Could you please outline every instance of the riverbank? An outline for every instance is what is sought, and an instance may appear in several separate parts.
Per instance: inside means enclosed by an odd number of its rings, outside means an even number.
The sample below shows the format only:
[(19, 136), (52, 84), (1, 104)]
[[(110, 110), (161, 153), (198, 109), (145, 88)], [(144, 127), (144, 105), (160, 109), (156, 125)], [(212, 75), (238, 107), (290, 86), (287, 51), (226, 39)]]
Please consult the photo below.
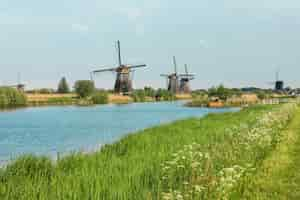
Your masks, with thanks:
[(177, 199), (173, 196), (182, 197), (186, 199), (221, 199), (221, 197), (234, 197), (238, 199), (243, 196), (244, 181), (253, 178), (263, 162), (279, 144), (283, 132), (293, 115), (295, 107), (289, 104), (271, 106), (258, 106), (244, 109), (238, 113), (211, 114), (201, 119), (194, 118), (144, 130), (136, 134), (131, 135), (112, 145), (106, 145), (98, 152), (88, 155), (78, 154), (59, 159), (55, 165), (47, 158), (39, 158), (28, 156), (20, 159), (0, 172), (0, 199), (7, 199), (151, 199)]

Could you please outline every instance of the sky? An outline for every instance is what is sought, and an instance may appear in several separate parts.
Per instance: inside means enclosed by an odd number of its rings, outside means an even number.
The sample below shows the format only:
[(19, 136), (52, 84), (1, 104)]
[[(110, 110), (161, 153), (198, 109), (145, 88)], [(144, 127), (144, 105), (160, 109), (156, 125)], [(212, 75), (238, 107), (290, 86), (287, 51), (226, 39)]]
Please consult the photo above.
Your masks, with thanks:
[[(115, 45), (115, 40), (121, 40), (122, 61), (129, 64), (147, 64), (148, 68), (136, 70), (134, 74), (134, 88), (140, 88), (150, 86), (157, 88), (166, 87), (166, 80), (159, 74), (173, 72), (172, 55), (176, 56), (179, 70), (184, 71), (183, 64), (188, 64), (190, 72), (196, 74), (196, 79), (191, 82), (192, 88), (208, 88), (222, 83), (228, 87), (237, 87), (254, 86), (268, 88), (275, 79), (275, 71), (280, 70), (280, 79), (284, 80), (289, 87), (300, 87), (300, 25), (300, 0), (251, 0), (246, 1), (236, 0), (191, 0), (187, 1), (177, 0), (56, 0), (47, 1), (32, 0), (0, 0), (0, 85), (16, 84), (20, 72), (21, 81), (26, 84), (28, 88), (56, 88), (59, 80), (63, 75), (72, 86), (75, 80), (90, 79), (89, 71), (117, 65), (117, 55)], [(95, 81), (98, 88), (112, 88), (116, 76), (112, 73), (103, 73), (96, 76)]]

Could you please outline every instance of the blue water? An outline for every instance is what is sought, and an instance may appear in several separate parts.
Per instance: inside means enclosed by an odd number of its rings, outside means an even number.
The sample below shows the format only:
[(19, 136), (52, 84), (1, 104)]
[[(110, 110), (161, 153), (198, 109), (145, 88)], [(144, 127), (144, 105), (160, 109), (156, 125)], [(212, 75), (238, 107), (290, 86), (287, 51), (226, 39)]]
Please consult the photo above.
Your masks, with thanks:
[(74, 106), (58, 107), (48, 107), (28, 108), (7, 112), (0, 112), (0, 163), (13, 159), (20, 155), (29, 153), (39, 155), (55, 156), (58, 152), (63, 153), (75, 151), (88, 151), (93, 150), (104, 144), (115, 142), (125, 135), (129, 133), (149, 127), (176, 120), (191, 117), (200, 117), (213, 112), (222, 112), (236, 109), (219, 109), (197, 108), (190, 108), (182, 106), (182, 102), (161, 102), (159, 103), (140, 103), (124, 105), (108, 105), (89, 107), (78, 107)]

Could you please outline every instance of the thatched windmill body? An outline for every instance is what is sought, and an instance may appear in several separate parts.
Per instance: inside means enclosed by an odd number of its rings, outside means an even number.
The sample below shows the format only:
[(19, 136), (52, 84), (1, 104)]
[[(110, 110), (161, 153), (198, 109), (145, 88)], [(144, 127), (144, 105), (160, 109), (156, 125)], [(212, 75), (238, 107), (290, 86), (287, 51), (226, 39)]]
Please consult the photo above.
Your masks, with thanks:
[(174, 94), (178, 93), (180, 88), (179, 87), (179, 75), (177, 73), (177, 65), (175, 56), (173, 56), (174, 72), (175, 73), (167, 74), (161, 74), (161, 76), (166, 78), (167, 82), (167, 87), (168, 91), (172, 92)]
[(133, 88), (132, 87), (132, 73), (135, 68), (139, 68), (146, 67), (146, 65), (145, 64), (137, 65), (132, 65), (122, 64), (120, 46), (120, 41), (117, 41), (118, 58), (118, 62), (119, 66), (117, 67), (98, 70), (93, 71), (92, 74), (96, 74), (106, 72), (115, 72), (116, 74), (116, 79), (114, 87), (114, 91), (117, 93), (123, 94), (127, 94), (131, 92)]
[(179, 89), (181, 93), (183, 93), (187, 94), (191, 92), (190, 85), (190, 81), (194, 79), (194, 75), (193, 74), (189, 74), (187, 65), (185, 63), (185, 74), (181, 74), (179, 75), (180, 77), (180, 85)]

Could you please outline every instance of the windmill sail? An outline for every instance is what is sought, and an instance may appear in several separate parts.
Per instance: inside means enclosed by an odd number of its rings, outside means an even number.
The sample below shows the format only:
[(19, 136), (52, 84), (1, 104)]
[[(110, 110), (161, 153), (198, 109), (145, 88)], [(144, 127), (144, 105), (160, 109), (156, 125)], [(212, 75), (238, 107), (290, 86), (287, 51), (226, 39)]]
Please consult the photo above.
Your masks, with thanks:
[(114, 91), (117, 93), (127, 94), (131, 92), (132, 90), (132, 80), (131, 75), (133, 71), (132, 69), (135, 68), (139, 68), (146, 67), (146, 65), (145, 64), (137, 65), (126, 65), (122, 64), (121, 53), (120, 45), (120, 41), (118, 39), (117, 44), (118, 62), (119, 66), (114, 68), (110, 68), (97, 70), (93, 71), (94, 75), (95, 73), (110, 72), (116, 72), (116, 79), (114, 87)]

